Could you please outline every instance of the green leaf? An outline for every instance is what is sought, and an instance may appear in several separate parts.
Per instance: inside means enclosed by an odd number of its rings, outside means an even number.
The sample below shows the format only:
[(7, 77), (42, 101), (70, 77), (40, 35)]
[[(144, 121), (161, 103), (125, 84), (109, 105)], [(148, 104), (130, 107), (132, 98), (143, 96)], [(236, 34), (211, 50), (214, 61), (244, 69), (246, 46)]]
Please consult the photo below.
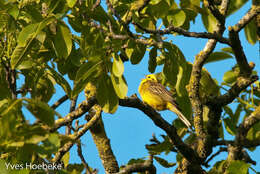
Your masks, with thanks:
[(128, 89), (128, 87), (125, 79), (124, 76), (119, 76), (121, 77), (114, 76), (112, 73), (111, 77), (112, 83), (115, 91), (118, 97), (122, 99), (126, 97)]
[(227, 16), (231, 15), (232, 14), (238, 10), (247, 2), (249, 1), (247, 0), (230, 0), (229, 4), (230, 4), (228, 9)]
[(19, 34), (17, 41), (20, 46), (25, 47), (29, 40), (34, 36), (36, 31), (39, 26), (39, 23), (34, 23), (36, 24), (31, 24), (23, 28), (21, 32)]
[(222, 107), (224, 108), (225, 113), (227, 113), (231, 119), (234, 115), (232, 109), (228, 106), (227, 106)]
[(129, 58), (132, 64), (138, 64), (142, 59), (146, 51), (146, 46), (144, 44), (136, 43), (135, 42), (130, 40), (128, 44), (128, 48), (126, 48), (126, 54)]
[(98, 102), (101, 106), (104, 112), (109, 113), (113, 113), (117, 110), (118, 104), (118, 98), (115, 92), (110, 78), (107, 74), (103, 74), (99, 80), (98, 82), (97, 91), (97, 98)]
[(0, 114), (3, 116), (7, 115), (13, 111), (18, 109), (16, 108), (20, 108), (18, 106), (22, 103), (23, 99), (15, 99), (17, 100), (12, 100), (7, 108), (5, 108), (5, 110)]
[(65, 152), (65, 154), (62, 158), (62, 161), (64, 164), (65, 169), (69, 164), (70, 154), (69, 150), (66, 154)]
[(178, 9), (171, 11), (167, 16), (168, 22), (174, 26), (175, 27), (179, 27), (183, 25), (185, 21), (186, 17), (186, 15), (184, 11), (180, 9)]
[(158, 19), (158, 18), (162, 18), (166, 17), (170, 8), (169, 4), (164, 0), (160, 0), (160, 2), (156, 3), (153, 4), (155, 5), (148, 6), (148, 10), (147, 8), (148, 13), (152, 14), (154, 17)]
[(234, 54), (234, 53), (231, 47), (225, 47), (220, 49), (223, 51), (229, 53)]
[(10, 173), (7, 168), (6, 165), (7, 163), (8, 165), (8, 162), (2, 159), (0, 159), (0, 173), (3, 174), (9, 174)]
[(236, 133), (237, 131), (235, 122), (230, 118), (227, 118), (223, 119), (225, 127), (228, 133), (232, 135), (236, 135)]
[(77, 1), (78, 0), (66, 0), (69, 7), (72, 8), (73, 8)]
[(163, 0), (151, 0), (149, 3), (152, 5), (156, 5), (162, 1)]
[(98, 60), (96, 61), (90, 61), (82, 65), (81, 66), (78, 71), (76, 75), (75, 82), (72, 93), (72, 97), (74, 97), (80, 93), (85, 87), (86, 85), (90, 80), (95, 78), (95, 76), (99, 76), (99, 71), (102, 71), (102, 67), (99, 66), (103, 63), (103, 60)]
[(31, 69), (33, 66), (33, 62), (29, 60), (26, 60), (22, 62), (22, 63), (18, 65), (16, 69), (19, 70)]
[[(213, 16), (211, 12), (208, 11), (210, 10), (205, 10), (204, 13), (201, 14), (203, 23), (205, 28), (206, 28), (207, 31), (213, 33), (215, 30), (217, 25), (217, 21), (215, 17)], [(206, 9), (205, 6), (204, 8)]]
[(251, 165), (244, 162), (245, 161), (241, 161), (235, 160), (237, 161), (232, 161), (228, 167), (227, 168), (225, 173), (228, 174), (248, 174), (248, 170), (250, 166)]
[(54, 115), (55, 113), (53, 109), (47, 104), (43, 102), (37, 100), (31, 99), (23, 99), (29, 103), (27, 104), (26, 105), (27, 109), (37, 118), (47, 125), (52, 126), (54, 123)]
[(97, 61), (89, 61), (86, 63), (81, 65), (77, 73), (75, 80), (77, 82), (81, 80), (84, 80), (90, 77), (90, 76), (95, 70), (99, 68), (99, 67), (103, 62), (104, 61), (97, 58)]
[(30, 42), (25, 46), (23, 46), (17, 45), (14, 50), (11, 56), (11, 68), (14, 69), (18, 66), (30, 51), (30, 49), (31, 49), (33, 45), (32, 42)]
[[(130, 159), (127, 164), (129, 165), (136, 164), (144, 163), (145, 162), (145, 158), (138, 158), (136, 159), (132, 158), (134, 159)], [(138, 174), (139, 174), (139, 173), (138, 172)]]
[(12, 8), (11, 8), (7, 10), (8, 14), (9, 14), (16, 20), (19, 15), (19, 8), (15, 5), (13, 4)]
[(224, 52), (214, 52), (213, 54), (212, 52), (208, 58), (205, 63), (209, 63), (218, 61), (225, 60), (233, 57), (229, 54)]
[(157, 47), (153, 47), (149, 53), (149, 55), (148, 68), (149, 72), (154, 73), (157, 65), (156, 61), (157, 53)]
[(252, 126), (249, 130), (246, 138), (250, 140), (256, 140), (260, 139), (260, 122), (256, 123), (253, 127)]
[(229, 84), (231, 84), (235, 82), (238, 76), (238, 73), (233, 71), (228, 71), (224, 74), (223, 79), (223, 81)]
[(166, 160), (162, 158), (155, 156), (154, 155), (154, 159), (161, 165), (166, 168), (168, 168), (172, 167), (176, 165), (176, 163), (170, 163)]
[(160, 153), (165, 152), (165, 154), (169, 154), (167, 153), (171, 152), (172, 148), (172, 145), (167, 136), (162, 136), (164, 140), (163, 142), (156, 142), (156, 144), (149, 144), (145, 146), (146, 148), (149, 152), (149, 154), (155, 155), (162, 154)]
[(124, 65), (121, 59), (117, 54), (113, 54), (113, 59), (112, 72), (115, 76), (120, 77), (123, 75), (124, 69)]
[[(44, 28), (51, 22), (56, 18), (52, 17), (54, 16), (47, 18), (43, 21), (39, 23), (29, 25), (26, 29), (26, 27), (22, 30), (18, 37), (18, 44), (13, 52), (11, 56), (11, 65), (12, 69), (15, 69), (23, 60), (30, 51), (30, 50), (34, 44), (33, 42), (35, 38), (36, 38), (38, 34), (42, 35), (41, 31)], [(32, 34), (30, 33), (31, 31), (32, 33)]]
[(245, 35), (248, 42), (253, 45), (256, 43), (257, 39), (257, 31), (256, 20), (255, 19), (251, 20), (245, 27), (245, 31), (244, 29), (245, 32)]
[(69, 28), (64, 24), (62, 23), (58, 23), (57, 26), (57, 32), (54, 38), (54, 45), (56, 52), (57, 56), (65, 59), (70, 55), (72, 48), (72, 35)]
[(221, 161), (216, 162), (212, 168), (208, 173), (209, 174), (223, 174), (225, 172), (226, 166), (227, 161), (223, 160)]
[(48, 74), (52, 76), (56, 83), (60, 85), (64, 90), (68, 96), (71, 96), (71, 89), (69, 84), (64, 77), (57, 72), (53, 69), (50, 67), (48, 67), (49, 71), (47, 71)]
[(82, 173), (84, 169), (84, 165), (82, 164), (69, 164), (66, 169), (67, 169), (68, 173), (73, 174), (77, 174)]

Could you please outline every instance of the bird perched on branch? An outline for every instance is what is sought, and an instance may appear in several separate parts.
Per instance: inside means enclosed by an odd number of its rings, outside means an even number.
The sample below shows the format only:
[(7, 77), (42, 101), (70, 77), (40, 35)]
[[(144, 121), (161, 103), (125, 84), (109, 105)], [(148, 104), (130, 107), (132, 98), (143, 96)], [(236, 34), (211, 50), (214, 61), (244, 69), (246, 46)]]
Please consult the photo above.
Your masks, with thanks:
[(171, 93), (160, 83), (158, 81), (155, 75), (151, 74), (146, 76), (146, 78), (142, 80), (139, 86), (138, 90), (141, 96), (142, 100), (156, 110), (160, 111), (163, 110), (170, 110), (175, 113), (186, 126), (191, 129), (191, 124), (188, 120), (182, 113), (179, 108), (176, 102), (173, 98)]

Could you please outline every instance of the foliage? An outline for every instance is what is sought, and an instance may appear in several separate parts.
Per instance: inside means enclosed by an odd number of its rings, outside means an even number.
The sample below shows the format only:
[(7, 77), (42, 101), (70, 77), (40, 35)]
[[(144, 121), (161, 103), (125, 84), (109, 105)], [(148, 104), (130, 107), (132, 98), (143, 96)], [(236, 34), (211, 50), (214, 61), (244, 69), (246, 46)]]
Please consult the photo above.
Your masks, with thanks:
[[(106, 4), (93, 0), (26, 0), (22, 1), (14, 0), (0, 0), (0, 131), (0, 173), (11, 173), (5, 169), (4, 163), (51, 163), (55, 155), (70, 142), (78, 144), (79, 138), (75, 140), (68, 134), (64, 135), (55, 128), (56, 124), (63, 121), (61, 117), (69, 117), (73, 110), (67, 115), (61, 115), (56, 111), (56, 107), (50, 105), (49, 101), (55, 97), (57, 86), (61, 87), (69, 100), (73, 101), (83, 90), (88, 83), (92, 82), (97, 88), (96, 100), (104, 112), (114, 114), (122, 101), (127, 97), (128, 87), (127, 82), (128, 78), (124, 76), (125, 63), (129, 62), (134, 66), (140, 63), (146, 55), (149, 57), (147, 70), (152, 73), (156, 72), (163, 84), (173, 91), (177, 101), (184, 114), (192, 121), (193, 115), (193, 106), (190, 97), (190, 81), (192, 74), (193, 64), (187, 60), (179, 47), (171, 41), (161, 35), (168, 34), (172, 37), (179, 35), (185, 35), (184, 31), (188, 33), (192, 22), (196, 24), (200, 16), (206, 32), (213, 36), (218, 24), (218, 20), (210, 8), (212, 1), (215, 9), (220, 10), (220, 5), (216, 1), (182, 0), (178, 3), (170, 0), (145, 0), (125, 1), (112, 0)], [(235, 106), (231, 108), (228, 104), (224, 106), (218, 133), (223, 135), (223, 130), (234, 137), (238, 134), (241, 121), (246, 119), (260, 103), (260, 84), (258, 80), (248, 88), (243, 89), (234, 101)], [(224, 74), (222, 83), (216, 81), (204, 67), (201, 71), (199, 97), (204, 104), (211, 98), (219, 97), (224, 91), (220, 89), (231, 88), (238, 83), (241, 75), (241, 68), (238, 64)], [(159, 141), (155, 136), (151, 140), (152, 144), (147, 144), (146, 149), (161, 166), (168, 168), (173, 167), (177, 163), (169, 162), (160, 155), (164, 152), (167, 156), (178, 152), (176, 161), (180, 163), (183, 157), (167, 134), (162, 136), (163, 140)], [(226, 162), (219, 161), (210, 169), (208, 173), (238, 173), (248, 173), (250, 163), (241, 159)], [(233, 49), (229, 46), (212, 52), (203, 64), (212, 63), (228, 59), (237, 60)], [(83, 162), (79, 164), (69, 164), (70, 155), (68, 151), (62, 159), (64, 166), (60, 173), (81, 173), (83, 169), (95, 172)], [(180, 121), (176, 120), (171, 124), (178, 129), (177, 133), (191, 148), (196, 141), (195, 133), (190, 134)], [(244, 30), (248, 43), (254, 45), (257, 41), (257, 20), (253, 19), (245, 25)], [(230, 19), (247, 1), (243, 0), (231, 0), (227, 15)], [(255, 124), (248, 130), (247, 139), (251, 141), (259, 141), (259, 124)], [(170, 28), (173, 26), (178, 29), (167, 33), (157, 34), (160, 29)], [(144, 157), (137, 160), (131, 159), (128, 165), (144, 163)], [(27, 122), (29, 111), (37, 121), (31, 123)], [(77, 136), (81, 129), (76, 127), (72, 129)], [(209, 111), (204, 121), (206, 126), (210, 115)], [(162, 72), (156, 71), (158, 66), (162, 66)], [(256, 146), (249, 146), (249, 150), (254, 151)], [(25, 169), (18, 172), (29, 173)], [(208, 35), (202, 38), (213, 39)], [(254, 71), (253, 76), (259, 73)], [(70, 125), (66, 123), (61, 126)], [(18, 80), (21, 85), (17, 85)], [(223, 140), (224, 136), (219, 137)], [(77, 114), (76, 110), (73, 114)]]

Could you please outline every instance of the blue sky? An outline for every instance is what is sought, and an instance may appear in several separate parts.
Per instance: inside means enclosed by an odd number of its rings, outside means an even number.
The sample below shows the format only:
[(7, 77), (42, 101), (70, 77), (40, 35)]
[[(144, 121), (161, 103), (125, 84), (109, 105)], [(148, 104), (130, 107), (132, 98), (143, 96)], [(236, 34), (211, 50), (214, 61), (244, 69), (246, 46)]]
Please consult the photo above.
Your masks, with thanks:
[[(153, 132), (158, 138), (160, 134), (165, 134), (162, 130), (155, 126), (151, 120), (140, 111), (135, 109), (123, 107), (119, 107), (116, 113), (112, 115), (110, 114), (103, 114), (103, 119), (108, 137), (110, 138), (113, 151), (120, 165), (127, 164), (128, 161), (133, 158), (137, 158), (148, 157), (148, 154), (145, 148), (145, 144), (148, 144)], [(128, 97), (135, 93), (138, 93), (137, 89), (141, 79), (147, 74), (149, 74), (148, 69), (148, 56), (147, 53), (139, 65), (131, 65), (129, 61), (125, 63), (125, 70), (124, 74), (128, 84)], [(173, 41), (182, 51), (188, 61), (193, 62), (195, 55), (199, 53), (203, 48), (207, 40), (205, 39), (185, 38), (181, 36), (173, 37), (169, 35), (167, 37)], [(88, 131), (82, 139), (82, 149), (87, 162), (92, 167), (98, 169), (100, 174), (105, 173), (95, 145), (89, 132)], [(211, 74), (213, 78), (216, 78), (221, 84), (224, 73), (232, 67), (236, 63), (234, 59), (230, 59), (224, 61), (208, 64), (205, 66)], [(252, 46), (245, 40), (244, 31), (240, 32), (241, 40), (245, 53), (249, 61), (253, 61), (256, 65), (255, 70), (260, 70), (259, 44)], [(234, 25), (247, 11), (250, 7), (251, 2), (249, 2), (237, 13), (228, 18), (226, 27), (230, 25)], [(191, 31), (205, 31), (199, 15), (196, 20), (196, 25), (192, 25)], [(76, 147), (74, 146), (71, 151), (70, 163), (79, 163), (81, 162), (78, 156), (77, 157)], [(66, 115), (69, 110), (69, 102), (65, 102), (56, 110), (62, 115)], [(172, 120), (176, 118), (176, 115), (168, 111), (164, 111), (160, 113), (167, 121), (172, 122)], [(165, 169), (155, 162), (157, 169), (157, 173), (172, 173), (175, 168)], [(49, 102), (52, 104), (60, 97), (64, 95), (63, 91), (60, 87), (56, 87), (56, 96)], [(255, 161), (260, 161), (259, 153), (260, 153), (259, 147), (254, 153), (250, 153)], [(164, 157), (171, 162), (176, 162), (175, 155), (173, 152)], [(218, 160), (226, 159), (227, 153), (223, 152), (215, 159)], [(83, 93), (81, 93), (78, 99), (78, 103), (82, 102), (85, 98)], [(224, 46), (219, 43), (214, 51), (217, 51)], [(256, 166), (252, 166), (255, 170), (260, 171), (260, 165)], [(157, 72), (161, 72), (161, 67), (157, 67)], [(225, 138), (230, 139), (229, 135), (225, 134)], [(81, 124), (85, 122), (83, 118), (81, 118)], [(63, 132), (64, 128), (60, 131)]]
[[(116, 113), (112, 115), (110, 114), (103, 114), (103, 119), (108, 137), (110, 138), (113, 151), (120, 165), (125, 164), (132, 158), (140, 158), (149, 156), (145, 148), (145, 144), (148, 144), (153, 132), (157, 137), (161, 134), (165, 134), (162, 130), (155, 126), (151, 120), (141, 112), (135, 109), (123, 107), (119, 107)], [(124, 74), (128, 84), (128, 96), (138, 92), (137, 90), (141, 79), (144, 75), (149, 74), (148, 69), (148, 55), (146, 54), (141, 63), (137, 65), (131, 65), (129, 61), (125, 63), (125, 70)], [(173, 41), (182, 51), (187, 60), (193, 62), (195, 55), (202, 50), (207, 40), (203, 39), (185, 38), (181, 36), (173, 37), (169, 35), (167, 37)], [(89, 165), (94, 168), (98, 168), (100, 174), (104, 173), (103, 167), (94, 143), (89, 132), (82, 138), (83, 149), (83, 153)], [(205, 66), (211, 74), (213, 78), (216, 78), (221, 84), (224, 73), (232, 67), (236, 63), (234, 59), (230, 59), (228, 60), (222, 61), (215, 63), (208, 64)], [(245, 38), (244, 31), (240, 32), (241, 40), (245, 53), (249, 61), (253, 61), (256, 65), (255, 70), (260, 70), (259, 44), (253, 46), (248, 43)], [(228, 18), (226, 26), (234, 25), (247, 11), (250, 7), (251, 1), (238, 12)], [(204, 31), (204, 29), (199, 15), (196, 20), (196, 25), (192, 25), (191, 31)], [(164, 111), (160, 113), (169, 122), (176, 118), (176, 115), (168, 111)], [(164, 173), (172, 173), (174, 168), (166, 169), (155, 163), (159, 174)], [(80, 162), (80, 160), (76, 154), (76, 147), (72, 147), (71, 162)], [(259, 147), (254, 153), (250, 153), (255, 161), (260, 161), (259, 153), (260, 153)], [(174, 152), (167, 155), (168, 156), (162, 155), (171, 162), (176, 162), (175, 156)], [(227, 153), (223, 152), (213, 161), (226, 159)], [(215, 51), (219, 50), (224, 46), (222, 44), (218, 44)], [(256, 166), (252, 166), (255, 170), (260, 171), (260, 165)], [(79, 102), (85, 99), (82, 93), (79, 98)], [(225, 138), (230, 139), (232, 137), (225, 133)], [(64, 108), (69, 109), (64, 105), (59, 109), (64, 110)], [(157, 72), (161, 72), (161, 67), (157, 68)]]

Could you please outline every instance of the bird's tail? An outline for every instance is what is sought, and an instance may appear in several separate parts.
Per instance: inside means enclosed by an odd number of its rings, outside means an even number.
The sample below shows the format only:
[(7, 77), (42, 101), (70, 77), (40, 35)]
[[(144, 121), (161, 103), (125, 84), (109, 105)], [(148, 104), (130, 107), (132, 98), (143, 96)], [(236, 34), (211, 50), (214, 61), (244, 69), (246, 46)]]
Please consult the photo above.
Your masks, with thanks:
[(187, 118), (185, 117), (177, 106), (171, 103), (168, 104), (168, 109), (175, 113), (176, 113), (179, 118), (188, 128), (192, 129), (191, 124)]

